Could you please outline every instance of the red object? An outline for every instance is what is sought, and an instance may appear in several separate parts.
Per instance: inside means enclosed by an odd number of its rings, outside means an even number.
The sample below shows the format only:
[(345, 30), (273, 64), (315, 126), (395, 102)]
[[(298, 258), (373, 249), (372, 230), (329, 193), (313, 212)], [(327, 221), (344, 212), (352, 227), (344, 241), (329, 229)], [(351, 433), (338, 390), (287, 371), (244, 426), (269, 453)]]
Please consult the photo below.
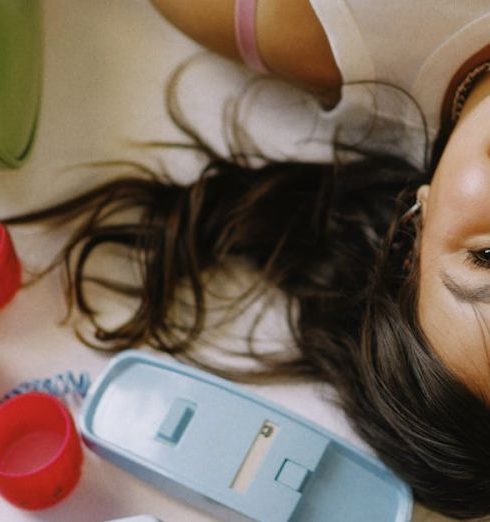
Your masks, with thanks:
[(0, 494), (16, 506), (26, 509), (41, 509), (57, 503), (73, 489), (79, 480), (83, 460), (80, 440), (70, 413), (62, 402), (54, 396), (38, 392), (30, 392), (12, 398), (0, 405)]
[(21, 280), (21, 268), (19, 260), (17, 256), (10, 236), (5, 226), (0, 224), (0, 307), (1, 307), (8, 303), (13, 297), (19, 288)]

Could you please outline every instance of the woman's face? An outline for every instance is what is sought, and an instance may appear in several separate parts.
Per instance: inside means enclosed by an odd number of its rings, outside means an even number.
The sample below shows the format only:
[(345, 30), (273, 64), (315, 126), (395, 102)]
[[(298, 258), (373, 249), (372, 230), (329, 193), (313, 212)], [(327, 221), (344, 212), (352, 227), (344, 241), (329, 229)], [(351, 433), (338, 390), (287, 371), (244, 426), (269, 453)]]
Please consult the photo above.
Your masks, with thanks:
[(441, 359), (463, 379), (473, 390), (480, 389), (490, 400), (490, 79), (485, 79), (465, 107), (464, 112), (447, 145), (430, 186), (420, 187), (418, 195), (422, 203), (422, 216), (423, 222), (420, 258), (421, 275), (418, 312), (422, 328)]

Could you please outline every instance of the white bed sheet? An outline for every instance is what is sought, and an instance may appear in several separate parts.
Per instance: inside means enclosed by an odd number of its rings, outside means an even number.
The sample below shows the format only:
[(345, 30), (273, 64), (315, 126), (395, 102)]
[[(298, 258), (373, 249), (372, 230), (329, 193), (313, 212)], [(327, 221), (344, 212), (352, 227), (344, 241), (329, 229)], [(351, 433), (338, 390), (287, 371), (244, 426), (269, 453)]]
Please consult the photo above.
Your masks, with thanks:
[[(166, 80), (177, 65), (200, 48), (169, 26), (145, 0), (43, 0), (45, 31), (44, 87), (41, 116), (36, 143), (29, 161), (18, 171), (0, 171), (0, 215), (4, 216), (43, 206), (79, 192), (100, 181), (99, 174), (69, 168), (81, 162), (110, 159), (143, 159), (144, 152), (127, 144), (129, 140), (158, 140), (179, 138), (180, 134), (173, 126), (165, 112), (163, 91)], [(94, 379), (109, 360), (108, 356), (89, 349), (76, 339), (70, 326), (59, 325), (65, 309), (58, 273), (54, 273), (37, 284), (21, 291), (10, 305), (0, 311), (0, 393), (4, 393), (26, 379), (48, 377), (67, 370), (89, 371)], [(11, 522), (43, 521), (98, 522), (120, 517), (146, 513), (168, 522), (212, 520), (85, 450), (85, 459), (81, 481), (72, 494), (53, 508), (34, 512), (21, 511), (0, 498), (0, 520)], [(312, 385), (290, 385), (255, 387), (257, 392), (302, 414), (355, 443), (361, 445), (342, 415), (333, 405), (321, 399), (318, 388)], [(26, 264), (40, 265), (50, 260), (58, 242), (47, 234), (40, 241), (38, 231), (15, 229), (13, 233), (19, 253)], [(266, 328), (271, 339), (283, 336), (284, 323), (273, 315)], [(416, 521), (429, 520), (426, 511), (417, 510)], [(183, 179), (193, 174), (188, 167), (182, 171)], [(162, 159), (157, 156), (152, 159), (158, 163)]]

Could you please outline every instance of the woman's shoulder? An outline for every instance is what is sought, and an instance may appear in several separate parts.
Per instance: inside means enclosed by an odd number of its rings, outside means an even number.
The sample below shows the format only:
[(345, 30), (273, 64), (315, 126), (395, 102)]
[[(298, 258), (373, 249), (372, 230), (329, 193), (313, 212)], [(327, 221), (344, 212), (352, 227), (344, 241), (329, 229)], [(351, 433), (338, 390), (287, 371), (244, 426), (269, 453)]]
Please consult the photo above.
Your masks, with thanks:
[[(367, 2), (363, 0), (309, 0), (318, 20), (329, 40), (336, 61), (346, 81), (365, 80), (399, 81), (408, 82), (407, 78), (415, 79), (417, 73), (434, 53), (462, 31), (466, 31), (470, 41), (474, 39), (473, 29), (475, 24), (480, 25), (485, 18), (490, 24), (490, 11), (488, 0), (473, 0), (469, 2), (454, 2), (454, 0), (440, 0), (428, 2), (424, 0), (371, 0)], [(365, 67), (360, 70), (354, 53), (362, 53), (371, 63), (373, 77), (365, 77), (367, 71)], [(452, 57), (457, 62), (467, 50), (459, 49)], [(488, 43), (488, 31), (485, 42), (480, 47)], [(466, 58), (471, 54), (471, 50), (462, 58)], [(365, 75), (360, 79), (359, 74)]]
[[(488, 0), (473, 0), (469, 2), (455, 2), (451, 0), (410, 0), (369, 0), (309, 0), (325, 33), (328, 37), (335, 58), (345, 83), (368, 82), (391, 85), (408, 94), (407, 105), (413, 104), (410, 99), (420, 108), (432, 137), (437, 134), (444, 109), (451, 100), (451, 93), (458, 84), (460, 76), (464, 77), (468, 70), (464, 65), (470, 62), (477, 66), (470, 57), (481, 57), (484, 49), (488, 49), (490, 29), (490, 11)], [(405, 121), (405, 114), (401, 110), (397, 116)], [(483, 58), (490, 59), (488, 51)], [(411, 120), (405, 123), (413, 124)]]

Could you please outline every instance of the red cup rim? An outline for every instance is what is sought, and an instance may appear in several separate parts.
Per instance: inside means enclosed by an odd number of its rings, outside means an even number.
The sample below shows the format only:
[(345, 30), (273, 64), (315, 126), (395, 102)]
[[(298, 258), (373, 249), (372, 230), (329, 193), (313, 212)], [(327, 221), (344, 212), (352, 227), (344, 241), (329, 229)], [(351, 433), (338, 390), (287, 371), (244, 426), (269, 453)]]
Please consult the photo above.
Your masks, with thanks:
[(4, 263), (4, 261), (13, 255), (14, 258), (16, 258), (16, 254), (10, 234), (7, 228), (4, 224), (0, 222), (0, 263)]
[(14, 407), (11, 405), (26, 398), (24, 397), (36, 397), (41, 398), (55, 404), (62, 415), (64, 419), (66, 428), (63, 439), (58, 450), (48, 461), (37, 467), (32, 469), (28, 472), (22, 473), (16, 473), (2, 472), (0, 469), (0, 476), (5, 477), (27, 477), (35, 474), (48, 467), (60, 457), (61, 453), (65, 450), (69, 440), (71, 432), (74, 428), (71, 417), (63, 403), (55, 397), (46, 393), (36, 392), (28, 392), (30, 393), (21, 394), (8, 400), (3, 404), (0, 405), (0, 411), (7, 407)]
[(0, 222), (0, 261), (5, 257), (8, 252), (8, 233), (6, 227), (2, 224)]

